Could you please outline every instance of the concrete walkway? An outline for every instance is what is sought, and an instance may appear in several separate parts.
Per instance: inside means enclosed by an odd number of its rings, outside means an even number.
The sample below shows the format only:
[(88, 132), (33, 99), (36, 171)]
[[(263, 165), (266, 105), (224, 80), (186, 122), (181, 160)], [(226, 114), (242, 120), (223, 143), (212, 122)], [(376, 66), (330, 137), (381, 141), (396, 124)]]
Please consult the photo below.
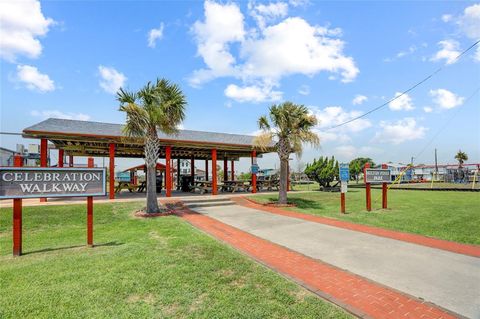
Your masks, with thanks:
[(473, 257), (368, 234), (285, 216), (276, 215), (226, 202), (218, 201), (214, 203), (186, 203), (191, 209), (228, 225), (307, 256), (324, 262), (408, 294), (435, 304), (469, 318), (480, 318), (480, 258)]

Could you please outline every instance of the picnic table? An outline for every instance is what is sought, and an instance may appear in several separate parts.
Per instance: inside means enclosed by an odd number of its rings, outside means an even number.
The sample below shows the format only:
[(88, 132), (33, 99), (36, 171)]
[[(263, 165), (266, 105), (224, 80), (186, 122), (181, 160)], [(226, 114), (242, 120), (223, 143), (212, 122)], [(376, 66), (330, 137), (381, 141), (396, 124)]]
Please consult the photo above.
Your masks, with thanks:
[(259, 180), (261, 181), (257, 181), (257, 190), (259, 190), (259, 191), (266, 188), (269, 192), (270, 191), (275, 188), (278, 190), (279, 186), (279, 180)]
[(210, 191), (211, 193), (212, 189), (212, 181), (194, 181), (192, 187), (192, 192), (194, 192), (197, 190), (201, 191), (200, 192), (200, 194), (203, 194)]
[(146, 181), (142, 181), (139, 186), (137, 192), (144, 192), (146, 189)]
[(224, 181), (224, 183), (222, 187), (222, 191), (229, 192), (244, 191), (248, 191), (249, 187), (250, 189), (251, 183), (248, 181), (235, 180), (231, 180), (229, 181)]
[(130, 182), (118, 182), (118, 184), (115, 188), (115, 193), (119, 193), (120, 192), (124, 189), (128, 189), (130, 193), (131, 192), (132, 192), (139, 188), (139, 185), (136, 185)]

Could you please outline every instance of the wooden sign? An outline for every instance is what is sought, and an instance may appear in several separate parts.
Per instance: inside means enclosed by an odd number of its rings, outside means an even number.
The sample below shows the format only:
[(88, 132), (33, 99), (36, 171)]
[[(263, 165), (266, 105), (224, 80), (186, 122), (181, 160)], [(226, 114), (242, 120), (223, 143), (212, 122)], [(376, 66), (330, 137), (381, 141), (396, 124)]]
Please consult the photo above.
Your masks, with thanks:
[(388, 169), (372, 169), (368, 168), (366, 169), (365, 170), (365, 182), (368, 183), (386, 183), (391, 182), (391, 171)]
[(106, 172), (104, 168), (50, 168), (28, 167), (5, 167), (0, 169), (0, 199), (38, 198), (47, 197), (74, 197), (97, 196), (106, 196), (106, 185), (105, 180)]

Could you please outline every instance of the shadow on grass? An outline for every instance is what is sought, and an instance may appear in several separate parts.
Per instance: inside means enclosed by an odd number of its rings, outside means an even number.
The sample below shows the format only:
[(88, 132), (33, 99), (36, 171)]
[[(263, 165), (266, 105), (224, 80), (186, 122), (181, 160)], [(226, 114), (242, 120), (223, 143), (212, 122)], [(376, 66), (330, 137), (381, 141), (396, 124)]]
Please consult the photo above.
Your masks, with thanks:
[[(323, 209), (325, 208), (323, 204), (318, 201), (301, 198), (289, 197), (288, 200), (289, 203), (294, 203), (297, 208), (306, 209)], [(268, 200), (271, 202), (275, 202), (278, 201), (278, 197), (270, 197)]]
[[(22, 255), (28, 255), (32, 254), (49, 252), (56, 251), (72, 249), (78, 248), (87, 247), (87, 245), (74, 245), (70, 246), (65, 246), (53, 248), (48, 248), (37, 250), (25, 252), (22, 253)], [(113, 241), (114, 242), (110, 242), (99, 244), (94, 244), (93, 248), (94, 247), (100, 247), (119, 246), (124, 244), (124, 243)]]

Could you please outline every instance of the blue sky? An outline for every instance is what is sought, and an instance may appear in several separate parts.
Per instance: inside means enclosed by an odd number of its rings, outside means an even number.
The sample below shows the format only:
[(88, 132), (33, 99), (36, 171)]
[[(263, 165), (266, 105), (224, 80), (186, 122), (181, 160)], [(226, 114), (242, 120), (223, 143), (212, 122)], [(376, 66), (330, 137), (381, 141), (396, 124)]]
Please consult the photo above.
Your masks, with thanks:
[[(289, 100), (308, 106), (322, 123), (316, 128), (322, 140), (321, 149), (306, 148), (302, 161), (307, 162), (321, 155), (334, 155), (343, 162), (358, 156), (370, 156), (377, 162), (409, 162), (412, 155), (417, 163), (432, 163), (434, 148), (438, 148), (440, 162), (453, 164), (455, 152), (460, 148), (468, 153), (471, 162), (480, 163), (480, 93), (467, 100), (480, 84), (480, 49), (475, 48), (457, 62), (453, 58), (480, 38), (480, 3), (456, 1), (428, 2), (297, 1), (250, 2), (180, 1), (103, 1), (73, 2), (28, 0), (0, 3), (1, 39), (1, 131), (17, 132), (49, 116), (121, 123), (125, 120), (113, 93), (120, 86), (135, 90), (150, 80), (165, 77), (179, 84), (188, 98), (187, 118), (182, 127), (189, 129), (252, 134), (257, 131), (256, 121), (271, 104)], [(325, 131), (327, 127), (343, 122), (381, 104), (420, 80), (442, 65), (444, 69), (429, 81), (381, 110), (340, 129)], [(12, 149), (21, 139), (2, 135), (1, 145)], [(258, 163), (262, 166), (275, 166), (276, 156), (267, 156)], [(240, 168), (246, 170), (249, 161), (243, 160)]]

